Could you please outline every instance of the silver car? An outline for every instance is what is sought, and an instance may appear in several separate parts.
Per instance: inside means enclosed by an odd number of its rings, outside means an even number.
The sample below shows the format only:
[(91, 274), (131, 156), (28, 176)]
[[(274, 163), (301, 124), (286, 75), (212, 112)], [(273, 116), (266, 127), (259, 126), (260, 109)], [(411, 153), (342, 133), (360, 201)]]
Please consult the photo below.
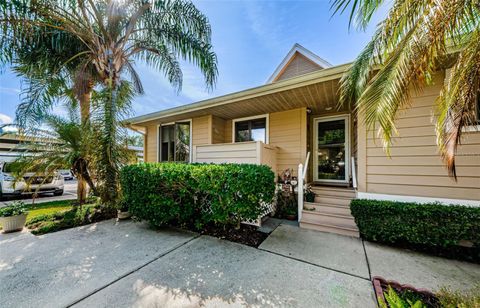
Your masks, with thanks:
[(64, 180), (73, 180), (74, 178), (74, 176), (70, 170), (62, 169), (57, 172), (61, 173), (59, 174), (63, 176)]
[[(52, 176), (40, 176), (33, 173), (28, 173), (24, 175), (23, 179), (16, 181), (11, 172), (10, 163), (4, 163), (0, 169), (0, 198), (8, 196), (11, 196), (27, 194), (32, 194), (36, 192), (40, 194), (47, 193), (52, 193), (56, 196), (61, 196), (64, 192), (64, 179), (62, 175), (57, 172)], [(26, 185), (28, 181), (30, 185)]]

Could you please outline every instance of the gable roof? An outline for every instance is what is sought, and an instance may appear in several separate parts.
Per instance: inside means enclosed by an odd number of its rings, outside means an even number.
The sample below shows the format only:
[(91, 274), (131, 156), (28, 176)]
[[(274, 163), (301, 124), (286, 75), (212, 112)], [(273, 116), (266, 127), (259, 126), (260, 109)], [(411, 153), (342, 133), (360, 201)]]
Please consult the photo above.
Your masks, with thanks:
[(286, 56), (275, 70), (273, 74), (269, 78), (266, 83), (271, 83), (277, 80), (282, 74), (286, 68), (292, 61), (296, 56), (298, 54), (302, 55), (313, 63), (317, 65), (322, 69), (332, 67), (332, 64), (323, 59), (309, 50), (297, 43), (293, 45), (293, 46)]

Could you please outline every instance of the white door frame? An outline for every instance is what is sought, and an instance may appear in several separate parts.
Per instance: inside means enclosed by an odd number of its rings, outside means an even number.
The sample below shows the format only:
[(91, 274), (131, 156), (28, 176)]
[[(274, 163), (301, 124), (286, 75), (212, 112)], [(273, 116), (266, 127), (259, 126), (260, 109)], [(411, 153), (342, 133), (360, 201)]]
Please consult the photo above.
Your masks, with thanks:
[(160, 162), (160, 154), (161, 134), (161, 129), (159, 129), (163, 126), (174, 125), (175, 123), (182, 122), (189, 122), (190, 135), (189, 150), (189, 163), (193, 163), (193, 150), (192, 135), (193, 131), (192, 126), (192, 120), (191, 118), (189, 119), (182, 120), (171, 122), (158, 124), (157, 127), (157, 153), (156, 162)]
[[(350, 114), (341, 114), (332, 116), (318, 117), (313, 119), (313, 170), (313, 176), (315, 182), (320, 182), (332, 184), (338, 183), (341, 184), (348, 184), (350, 180), (350, 118)], [(345, 180), (338, 180), (318, 179), (318, 123), (323, 122), (335, 121), (336, 120), (345, 120)]]

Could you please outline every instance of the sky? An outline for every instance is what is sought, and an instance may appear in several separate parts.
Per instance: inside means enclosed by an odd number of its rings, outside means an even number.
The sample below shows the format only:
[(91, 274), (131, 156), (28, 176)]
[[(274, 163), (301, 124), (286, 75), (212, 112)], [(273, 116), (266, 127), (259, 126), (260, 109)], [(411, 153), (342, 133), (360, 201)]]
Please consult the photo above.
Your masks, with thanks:
[[(193, 2), (208, 17), (212, 27), (212, 43), (218, 58), (219, 75), (215, 88), (209, 92), (206, 88), (202, 76), (196, 68), (186, 63), (182, 66), (183, 74), (183, 87), (180, 93), (174, 90), (161, 73), (139, 62), (135, 65), (143, 83), (145, 94), (134, 98), (131, 116), (136, 116), (258, 86), (264, 84), (295, 43), (298, 43), (334, 65), (337, 65), (353, 61), (370, 39), (377, 23), (384, 17), (385, 12), (380, 11), (373, 19), (370, 27), (363, 31), (348, 28), (348, 14), (332, 16), (329, 0), (290, 1), (284, 0), (269, 1), (265, 0), (197, 0)], [(21, 99), (21, 81), (8, 67), (0, 71), (0, 124), (14, 122), (16, 107)], [(53, 112), (61, 113), (57, 107)]]

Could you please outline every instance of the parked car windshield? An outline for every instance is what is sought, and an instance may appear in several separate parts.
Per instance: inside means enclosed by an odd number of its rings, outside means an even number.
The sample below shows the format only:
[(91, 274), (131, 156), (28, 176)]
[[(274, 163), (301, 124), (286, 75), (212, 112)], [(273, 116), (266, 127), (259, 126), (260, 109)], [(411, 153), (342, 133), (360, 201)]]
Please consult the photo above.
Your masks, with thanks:
[[(21, 165), (21, 163), (17, 162), (10, 162), (4, 164), (2, 170), (3, 172), (8, 173), (16, 172), (20, 171)], [(41, 173), (41, 171), (39, 170), (32, 169), (28, 171), (32, 173)]]
[(3, 167), (3, 172), (9, 173), (14, 172), (19, 170), (20, 166), (20, 164), (19, 163), (11, 162), (9, 163), (5, 163)]

